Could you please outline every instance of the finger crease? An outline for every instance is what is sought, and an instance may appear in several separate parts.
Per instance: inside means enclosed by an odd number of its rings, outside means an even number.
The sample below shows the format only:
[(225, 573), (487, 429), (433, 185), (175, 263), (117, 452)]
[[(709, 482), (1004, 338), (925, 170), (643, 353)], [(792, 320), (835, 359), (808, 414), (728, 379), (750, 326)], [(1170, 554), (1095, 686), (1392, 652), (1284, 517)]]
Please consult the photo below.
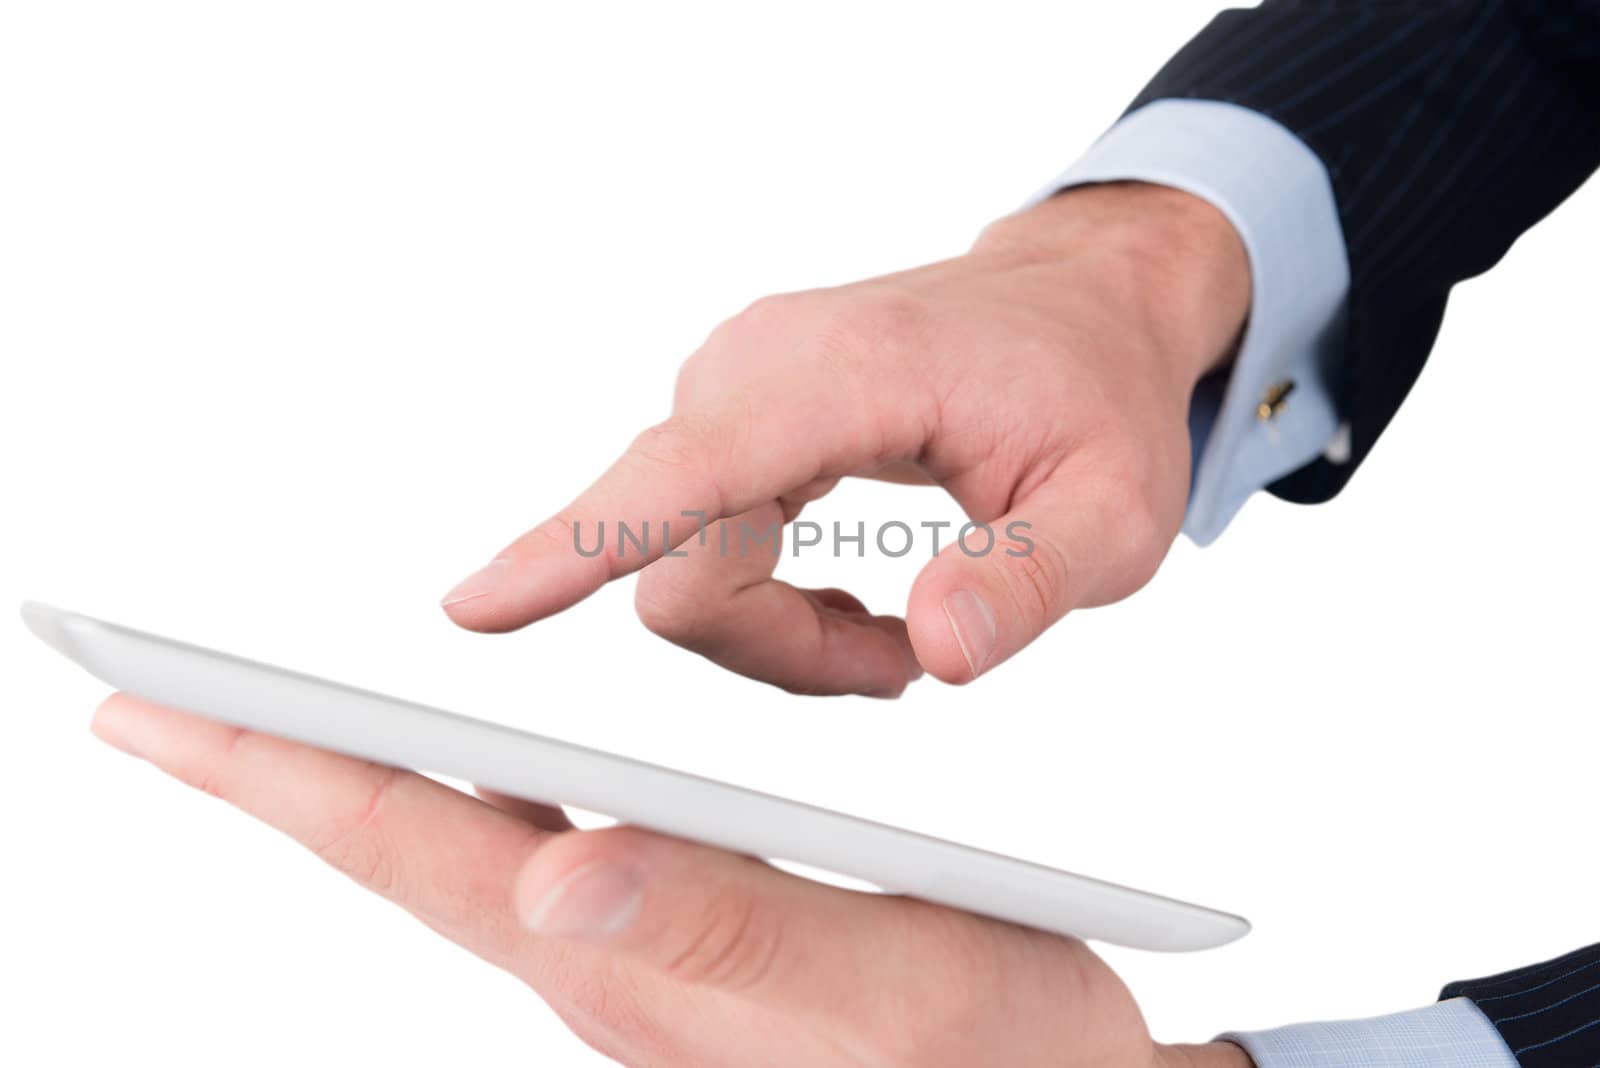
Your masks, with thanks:
[(194, 784), (201, 791), (212, 796), (225, 799), (225, 783), (229, 780), (231, 768), (237, 761), (237, 752), (248, 733), (245, 729), (229, 725), (227, 739), (221, 746), (214, 761), (199, 771)]
[(371, 765), (379, 771), (379, 775), (355, 820), (336, 832), (329, 840), (313, 848), (316, 854), (326, 859), (342, 844), (367, 830), (375, 823), (387, 797), (400, 774), (399, 769), (382, 765)]

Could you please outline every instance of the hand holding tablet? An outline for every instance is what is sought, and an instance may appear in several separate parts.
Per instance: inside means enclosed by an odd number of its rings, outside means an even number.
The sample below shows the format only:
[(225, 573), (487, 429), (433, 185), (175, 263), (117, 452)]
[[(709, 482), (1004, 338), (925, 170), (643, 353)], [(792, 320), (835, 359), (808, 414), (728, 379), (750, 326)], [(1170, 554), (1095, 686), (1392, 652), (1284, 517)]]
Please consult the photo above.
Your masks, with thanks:
[(983, 851), (273, 667), (31, 602), (22, 612), (33, 633), (101, 679), (131, 695), (215, 721), (388, 765), (437, 772), (536, 803), (576, 805), (641, 827), (742, 854), (793, 861), (865, 880), (886, 890), (1050, 932), (1153, 950), (1195, 950), (1226, 944), (1248, 932), (1248, 924), (1237, 916)]

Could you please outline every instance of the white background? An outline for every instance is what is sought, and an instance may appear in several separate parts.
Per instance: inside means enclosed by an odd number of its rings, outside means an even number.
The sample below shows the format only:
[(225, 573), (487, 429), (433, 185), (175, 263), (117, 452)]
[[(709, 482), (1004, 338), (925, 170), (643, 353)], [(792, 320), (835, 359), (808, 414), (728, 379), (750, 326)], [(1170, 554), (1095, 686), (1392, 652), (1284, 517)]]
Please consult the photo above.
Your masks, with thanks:
[[(1154, 585), (1126, 604), (1073, 617), (1004, 669), (965, 690), (922, 681), (900, 703), (796, 698), (723, 673), (650, 637), (632, 618), (630, 582), (528, 632), (493, 639), (455, 631), (435, 606), (442, 591), (580, 488), (643, 426), (665, 415), (674, 368), (716, 322), (765, 292), (843, 281), (950, 255), (1073, 159), (1210, 13), (1191, 3), (755, 4), (80, 3), (56, 0), (0, 8), (1, 603), (34, 597), (368, 686), (1247, 914), (1257, 931), (1233, 948), (1183, 958), (1111, 951), (1162, 1038), (1398, 1009), (1429, 1001), (1443, 981), (1529, 962), (1593, 940), (1594, 611), (1594, 263), (1600, 195), (1588, 190), (1522, 243), (1492, 277), (1461, 287), (1425, 381), (1348, 493), (1316, 510), (1257, 499), (1212, 550), (1180, 544)], [(174, 1064), (389, 1063), (584, 1064), (594, 1060), (524, 988), (347, 883), (271, 832), (94, 741), (83, 727), (103, 688), (7, 623), (0, 630), (5, 739), (1, 1062), (41, 1064), (138, 1055)], [(851, 483), (810, 513), (819, 521), (953, 518), (934, 492)], [(917, 562), (811, 558), (787, 575), (852, 588), (879, 611), (900, 607)]]

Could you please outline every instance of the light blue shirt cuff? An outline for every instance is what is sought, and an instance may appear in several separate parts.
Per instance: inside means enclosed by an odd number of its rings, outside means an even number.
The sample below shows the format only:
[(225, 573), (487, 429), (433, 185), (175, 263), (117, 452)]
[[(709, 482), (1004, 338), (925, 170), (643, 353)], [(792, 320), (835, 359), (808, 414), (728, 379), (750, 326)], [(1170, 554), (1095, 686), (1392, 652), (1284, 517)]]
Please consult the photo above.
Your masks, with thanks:
[(1517, 1068), (1516, 1058), (1485, 1015), (1467, 998), (1454, 998), (1415, 1010), (1365, 1020), (1302, 1024), (1261, 1032), (1224, 1034), (1221, 1038), (1244, 1047), (1259, 1068)]
[[(1348, 458), (1348, 441), (1327, 384), (1340, 337), (1350, 270), (1331, 183), (1319, 158), (1286, 128), (1260, 113), (1229, 103), (1185, 99), (1155, 101), (1124, 117), (1091, 147), (1084, 157), (1028, 201), (1028, 207), (1072, 185), (1118, 180), (1138, 180), (1176, 187), (1211, 202), (1234, 224), (1248, 253), (1252, 279), (1252, 306), (1226, 386), (1211, 379), (1196, 391), (1190, 414), (1194, 467), (1184, 531), (1201, 546), (1217, 538), (1253, 492), (1323, 455), (1336, 463)], [(1267, 416), (1258, 409), (1286, 382), (1293, 385), (1278, 411)]]

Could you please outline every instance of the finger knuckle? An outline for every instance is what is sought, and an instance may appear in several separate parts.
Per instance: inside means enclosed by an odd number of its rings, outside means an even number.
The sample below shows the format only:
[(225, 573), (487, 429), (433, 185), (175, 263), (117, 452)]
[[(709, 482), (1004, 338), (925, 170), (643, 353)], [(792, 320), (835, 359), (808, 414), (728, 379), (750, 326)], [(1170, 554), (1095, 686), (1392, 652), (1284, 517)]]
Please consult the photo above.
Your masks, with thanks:
[(387, 850), (370, 836), (358, 835), (336, 841), (315, 850), (316, 855), (338, 871), (381, 896), (390, 896), (397, 890), (398, 882), (396, 866)]
[(703, 348), (694, 353), (681, 364), (675, 376), (673, 394), (673, 411), (687, 410), (708, 393), (707, 387), (715, 383), (720, 376), (716, 376), (708, 369), (709, 357), (707, 349)]
[(919, 339), (925, 334), (928, 311), (923, 300), (914, 294), (901, 290), (886, 288), (831, 301), (819, 315), (813, 336), (818, 356), (836, 370), (852, 374), (876, 365), (896, 354), (916, 350)]
[(182, 777), (189, 785), (206, 794), (231, 803), (233, 792), (232, 787), (243, 752), (252, 744), (253, 734), (241, 728), (234, 728), (220, 752), (211, 760)]
[(549, 518), (532, 529), (528, 536), (530, 550), (567, 552), (579, 546), (582, 541), (581, 519), (574, 514), (563, 512)]
[(659, 467), (678, 469), (694, 469), (704, 458), (710, 438), (710, 428), (702, 419), (690, 414), (682, 414), (647, 428), (635, 437), (628, 453), (636, 460)]
[[(715, 327), (690, 362), (698, 362), (713, 359), (718, 366), (726, 366), (729, 360), (736, 362), (766, 358), (777, 341), (793, 334), (797, 325), (805, 320), (814, 301), (814, 293), (789, 292), (759, 297)], [(699, 374), (698, 368), (690, 374)]]
[(690, 939), (665, 965), (664, 972), (684, 983), (708, 985), (731, 992), (747, 991), (761, 985), (770, 975), (777, 963), (782, 942), (782, 920), (771, 910), (762, 910), (748, 897), (732, 892), (712, 896)]
[(398, 780), (399, 772), (392, 768), (374, 766), (371, 786), (364, 800), (331, 820), (324, 831), (307, 842), (313, 853), (337, 870), (383, 896), (393, 896), (399, 884), (396, 858), (381, 834), (380, 822), (386, 799)]
[(1064, 552), (1053, 541), (1034, 535), (1030, 549), (1014, 555), (1010, 550), (997, 554), (1008, 585), (1024, 620), (1032, 626), (1041, 627), (1053, 622), (1063, 613), (1070, 602), (1072, 568)]
[(677, 645), (688, 646), (697, 644), (704, 634), (704, 614), (693, 595), (678, 582), (662, 573), (657, 563), (642, 573), (635, 591), (635, 611), (642, 624), (653, 634)]
[(517, 551), (533, 556), (547, 555), (553, 558), (569, 560), (574, 568), (592, 570), (594, 582), (602, 582), (617, 576), (623, 569), (615, 551), (616, 539), (607, 540), (607, 532), (611, 525), (604, 519), (586, 519), (577, 511), (570, 508), (548, 518), (534, 527), (518, 541)]
[[(722, 405), (718, 409), (688, 411), (648, 428), (636, 437), (622, 463), (644, 480), (666, 477), (680, 488), (685, 499), (700, 503), (703, 510), (722, 515), (728, 504), (721, 478), (725, 465), (748, 443), (752, 415), (734, 405)], [(673, 517), (657, 516), (652, 518), (663, 520)]]
[(762, 295), (750, 303), (728, 321), (728, 325), (741, 334), (764, 331), (774, 328), (782, 328), (792, 324), (806, 302), (806, 294), (797, 292)]

